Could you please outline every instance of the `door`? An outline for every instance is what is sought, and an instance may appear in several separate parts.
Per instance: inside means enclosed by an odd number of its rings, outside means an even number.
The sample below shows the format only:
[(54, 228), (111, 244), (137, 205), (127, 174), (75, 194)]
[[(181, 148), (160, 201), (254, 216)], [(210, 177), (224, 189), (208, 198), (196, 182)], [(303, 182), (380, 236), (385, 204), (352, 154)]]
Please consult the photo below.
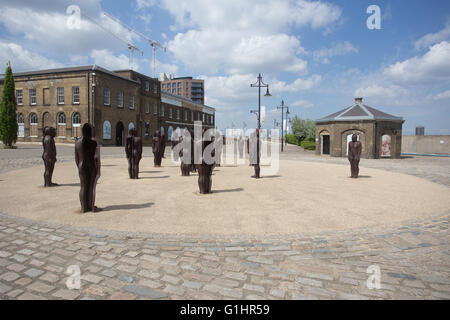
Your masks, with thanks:
[(116, 126), (116, 146), (122, 146), (123, 144), (123, 138), (124, 126), (122, 122), (120, 121), (119, 121)]
[(330, 136), (328, 135), (322, 135), (322, 154), (329, 155), (330, 153)]

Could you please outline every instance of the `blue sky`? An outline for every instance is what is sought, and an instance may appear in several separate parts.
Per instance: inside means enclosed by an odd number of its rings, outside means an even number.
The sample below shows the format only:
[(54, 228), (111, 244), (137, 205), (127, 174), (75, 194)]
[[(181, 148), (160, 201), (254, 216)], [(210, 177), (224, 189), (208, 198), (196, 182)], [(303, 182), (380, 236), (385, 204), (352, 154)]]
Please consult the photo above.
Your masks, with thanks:
[[(249, 1), (157, 0), (110, 1), (106, 0), (63, 0), (59, 1), (3, 0), (0, 4), (0, 66), (10, 60), (14, 71), (36, 70), (55, 67), (96, 64), (112, 70), (129, 68), (129, 52), (126, 45), (81, 16), (80, 29), (67, 28), (68, 17), (66, 10), (69, 5), (78, 5), (82, 12), (97, 20), (106, 28), (143, 50), (145, 55), (134, 54), (134, 69), (151, 76), (152, 49), (145, 41), (104, 16), (101, 12), (108, 12), (134, 28), (167, 46), (167, 52), (157, 51), (157, 75), (162, 72), (205, 79), (206, 103), (216, 108), (218, 128), (239, 127), (245, 122), (250, 127), (256, 125), (256, 117), (248, 111), (257, 107), (257, 89), (250, 87), (260, 72), (270, 87), (272, 98), (262, 98), (262, 103), (268, 109), (264, 127), (273, 128), (273, 119), (281, 120), (281, 113), (275, 109), (283, 99), (290, 108), (291, 116), (316, 119), (351, 105), (355, 96), (362, 96), (366, 104), (405, 119), (404, 134), (413, 134), (416, 125), (424, 125), (428, 134), (450, 134), (450, 2), (445, 0), (348, 1), (344, 0)], [(371, 5), (378, 5), (381, 10), (381, 30), (369, 30), (365, 24), (369, 16), (365, 10)]]

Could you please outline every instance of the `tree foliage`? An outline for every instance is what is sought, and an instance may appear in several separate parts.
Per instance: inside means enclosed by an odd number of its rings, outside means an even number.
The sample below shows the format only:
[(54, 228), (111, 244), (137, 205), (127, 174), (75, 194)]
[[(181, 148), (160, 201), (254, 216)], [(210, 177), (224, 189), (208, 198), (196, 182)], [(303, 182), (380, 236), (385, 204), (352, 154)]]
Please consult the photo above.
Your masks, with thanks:
[(316, 129), (315, 122), (309, 119), (302, 119), (297, 116), (295, 116), (290, 122), (293, 134), (297, 140), (301, 142), (302, 141), (308, 138), (310, 138), (315, 139)]
[(15, 87), (14, 80), (10, 63), (8, 63), (5, 74), (4, 81), (2, 96), (0, 103), (0, 139), (3, 143), (4, 148), (11, 148), (17, 139), (17, 130), (18, 130), (16, 110)]

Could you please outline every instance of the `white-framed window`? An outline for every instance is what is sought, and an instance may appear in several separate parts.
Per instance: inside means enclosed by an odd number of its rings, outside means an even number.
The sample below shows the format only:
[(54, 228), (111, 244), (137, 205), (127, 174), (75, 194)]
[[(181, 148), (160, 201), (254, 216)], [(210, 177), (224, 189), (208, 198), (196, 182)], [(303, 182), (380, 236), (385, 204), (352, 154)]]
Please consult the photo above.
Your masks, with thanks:
[(38, 118), (36, 114), (35, 113), (31, 113), (30, 116), (30, 137), (36, 137), (38, 136), (37, 132), (38, 126)]
[(177, 85), (180, 89), (181, 87), (181, 82), (178, 82)]
[(194, 121), (194, 113), (195, 112), (191, 111), (191, 121)]
[(171, 83), (167, 83), (167, 88), (170, 89), (171, 87)]
[(176, 92), (176, 88), (172, 88), (172, 93), (175, 94)]
[(107, 120), (105, 120), (103, 124), (103, 140), (106, 140), (111, 139), (111, 123)]
[(166, 88), (166, 84), (162, 84), (162, 88), (165, 89)]
[(178, 121), (180, 118), (180, 111), (177, 107), (176, 111), (176, 115)]
[(77, 112), (72, 115), (72, 137), (77, 138), (81, 137), (82, 136), (81, 129), (81, 117), (79, 113)]
[(30, 105), (36, 105), (36, 100), (37, 102), (36, 95), (36, 90), (34, 87), (33, 89), (29, 89)]
[(72, 98), (73, 104), (79, 104), (80, 102), (80, 90), (78, 86), (74, 86), (76, 87), (72, 87)]
[(158, 85), (155, 83), (154, 82), (153, 89), (154, 94), (157, 94), (158, 92)]
[(134, 109), (134, 95), (130, 94), (129, 101), (129, 107), (130, 109)]
[(64, 96), (64, 87), (58, 87), (57, 90), (57, 103), (59, 104), (63, 104), (65, 103)]
[(167, 137), (168, 141), (172, 140), (173, 128), (172, 126), (169, 126), (168, 131)]
[(23, 137), (25, 136), (24, 131), (24, 117), (22, 113), (20, 113), (17, 115), (18, 133), (18, 137)]
[(57, 116), (57, 137), (65, 137), (66, 133), (66, 117), (64, 113), (63, 112), (59, 112)]
[(145, 81), (145, 90), (148, 92), (150, 88), (150, 85), (149, 81)]
[(149, 114), (150, 112), (149, 102), (147, 101), (145, 104), (145, 113)]
[(117, 95), (117, 104), (118, 108), (123, 108), (123, 92), (121, 91), (119, 91)]
[(16, 101), (17, 105), (23, 105), (23, 92), (20, 88), (20, 90), (16, 90)]
[(206, 122), (205, 118), (205, 114), (203, 112), (202, 117), (202, 122), (205, 123)]
[(172, 109), (170, 106), (169, 111), (169, 118), (172, 119)]
[(184, 111), (184, 120), (187, 121), (188, 119), (188, 113), (185, 109)]
[(164, 116), (165, 112), (165, 109), (164, 104), (161, 104), (161, 116)]
[(110, 106), (110, 88), (104, 88), (104, 105)]
[(157, 103), (154, 103), (153, 108), (153, 114), (156, 115), (158, 114), (157, 107)]

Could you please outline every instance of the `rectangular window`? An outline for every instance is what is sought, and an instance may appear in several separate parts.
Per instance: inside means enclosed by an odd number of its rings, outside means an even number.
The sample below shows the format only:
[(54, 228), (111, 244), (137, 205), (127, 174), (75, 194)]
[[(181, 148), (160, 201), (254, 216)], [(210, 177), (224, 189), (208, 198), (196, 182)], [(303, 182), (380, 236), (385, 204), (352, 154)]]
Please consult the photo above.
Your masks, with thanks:
[(30, 103), (30, 105), (36, 105), (36, 89), (29, 89)]
[(185, 109), (184, 114), (184, 120), (187, 121), (188, 119), (188, 113)]
[(117, 97), (117, 104), (118, 108), (123, 108), (123, 92), (121, 91), (119, 91)]
[(72, 87), (72, 96), (73, 104), (79, 104), (80, 102), (80, 94), (79, 87)]
[(165, 111), (164, 108), (164, 104), (161, 104), (161, 116), (164, 116)]
[(169, 117), (171, 120), (172, 116), (172, 108), (169, 108)]
[(154, 115), (157, 115), (158, 114), (157, 109), (157, 103), (154, 103), (153, 110)]
[(165, 89), (166, 88), (166, 84), (162, 84), (162, 88)]
[(205, 123), (205, 115), (203, 112), (202, 117), (202, 122)]
[(108, 88), (104, 88), (104, 105), (110, 106), (110, 89)]
[(177, 86), (180, 88), (181, 88), (181, 82), (178, 82)]
[(64, 88), (62, 87), (58, 87), (57, 90), (57, 103), (59, 104), (63, 104), (65, 103), (64, 96)]
[(171, 83), (167, 83), (167, 88), (170, 89), (171, 87)]
[(174, 93), (176, 93), (176, 88), (172, 88), (172, 93), (176, 94)]
[(16, 99), (17, 105), (23, 105), (23, 94), (22, 90), (16, 90)]
[(147, 100), (146, 104), (145, 111), (147, 114), (150, 113), (149, 107), (149, 103)]
[(130, 95), (129, 102), (129, 107), (130, 109), (134, 109), (134, 95)]
[(195, 112), (191, 111), (191, 121), (194, 121), (194, 113)]
[(158, 86), (156, 83), (153, 85), (154, 91), (153, 89), (155, 95), (156, 94), (158, 93)]
[(176, 110), (177, 120), (181, 119), (180, 118), (180, 110), (178, 109)]
[(145, 84), (145, 89), (148, 93), (150, 86), (150, 85), (149, 81), (146, 81)]

